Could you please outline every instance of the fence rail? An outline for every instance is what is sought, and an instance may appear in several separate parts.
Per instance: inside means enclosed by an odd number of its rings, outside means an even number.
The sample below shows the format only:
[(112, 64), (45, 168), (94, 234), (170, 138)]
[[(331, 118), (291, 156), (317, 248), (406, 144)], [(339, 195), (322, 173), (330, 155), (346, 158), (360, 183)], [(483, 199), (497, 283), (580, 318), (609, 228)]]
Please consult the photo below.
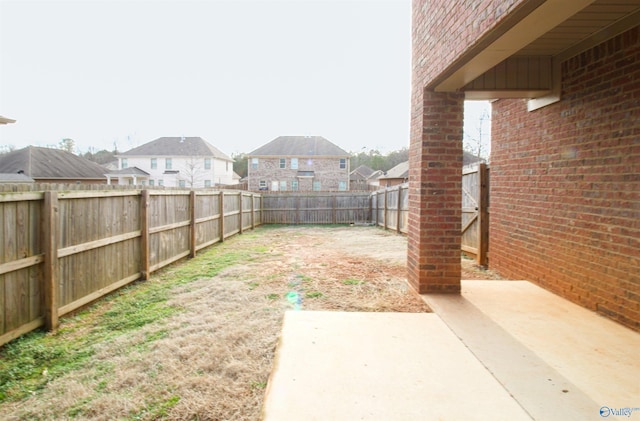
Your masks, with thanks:
[[(51, 187), (46, 191), (0, 191), (0, 345), (40, 326), (55, 329), (60, 317), (138, 279), (147, 279), (151, 273), (186, 256), (193, 256), (201, 249), (262, 223), (260, 195), (243, 191), (129, 190), (121, 189), (95, 190), (71, 190)], [(32, 186), (14, 190), (32, 190)]]

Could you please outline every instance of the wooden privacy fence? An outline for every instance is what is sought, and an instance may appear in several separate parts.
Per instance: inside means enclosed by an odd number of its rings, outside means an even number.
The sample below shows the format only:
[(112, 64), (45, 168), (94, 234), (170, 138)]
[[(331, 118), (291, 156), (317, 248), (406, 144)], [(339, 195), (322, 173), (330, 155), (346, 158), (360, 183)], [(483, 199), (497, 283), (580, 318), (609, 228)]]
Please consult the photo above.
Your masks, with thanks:
[(370, 192), (275, 192), (262, 194), (262, 223), (267, 224), (321, 224), (366, 223), (371, 222)]
[(0, 345), (43, 325), (48, 329), (56, 329), (58, 318), (117, 289), (138, 279), (147, 279), (152, 272), (186, 256), (194, 256), (198, 250), (261, 224), (261, 198), (259, 194), (236, 191), (134, 190), (113, 189), (109, 190), (55, 190), (0, 193)]
[[(464, 252), (475, 256), (479, 265), (487, 265), (487, 259), (489, 236), (488, 232), (489, 220), (489, 167), (485, 164), (477, 164), (463, 168), (462, 181), (462, 211), (461, 248)], [(376, 225), (403, 233), (408, 233), (408, 184), (401, 185), (379, 190), (371, 194), (371, 204), (373, 221)]]

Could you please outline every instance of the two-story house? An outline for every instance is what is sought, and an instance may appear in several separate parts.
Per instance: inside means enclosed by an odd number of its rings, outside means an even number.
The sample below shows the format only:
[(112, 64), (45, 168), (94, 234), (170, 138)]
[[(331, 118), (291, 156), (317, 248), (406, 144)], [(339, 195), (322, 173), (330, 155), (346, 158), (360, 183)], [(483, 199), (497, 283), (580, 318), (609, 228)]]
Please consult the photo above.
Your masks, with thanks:
[(119, 184), (147, 184), (151, 186), (182, 187), (189, 188), (206, 188), (218, 185), (228, 185), (237, 183), (237, 179), (233, 177), (233, 160), (224, 153), (200, 137), (162, 137), (116, 156), (120, 168), (109, 175), (111, 179), (117, 179)]
[(321, 136), (281, 136), (248, 154), (248, 189), (254, 191), (349, 191), (350, 154)]

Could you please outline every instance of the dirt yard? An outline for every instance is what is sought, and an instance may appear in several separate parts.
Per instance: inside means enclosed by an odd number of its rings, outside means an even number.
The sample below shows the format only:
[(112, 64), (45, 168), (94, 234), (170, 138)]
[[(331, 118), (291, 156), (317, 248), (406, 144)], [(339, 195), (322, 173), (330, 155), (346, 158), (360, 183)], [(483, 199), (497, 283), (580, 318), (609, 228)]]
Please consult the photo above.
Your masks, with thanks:
[[(284, 312), (288, 310), (301, 310), (428, 312), (426, 305), (406, 284), (406, 237), (372, 227), (263, 227), (230, 239), (203, 252), (198, 257), (163, 270), (146, 283), (158, 283), (182, 275), (181, 267), (188, 265), (194, 278), (172, 287), (167, 305), (180, 311), (124, 334), (113, 332), (104, 340), (94, 343), (90, 363), (75, 367), (52, 379), (25, 399), (0, 404), (3, 419), (83, 419), (260, 420), (260, 411)], [(61, 331), (55, 338), (62, 341), (95, 327), (101, 315), (114, 303), (108, 301), (90, 307), (89, 316), (65, 318)], [(463, 258), (463, 279), (497, 279), (496, 275), (474, 266), (473, 261)], [(224, 269), (212, 277), (201, 276), (212, 262), (231, 258)]]

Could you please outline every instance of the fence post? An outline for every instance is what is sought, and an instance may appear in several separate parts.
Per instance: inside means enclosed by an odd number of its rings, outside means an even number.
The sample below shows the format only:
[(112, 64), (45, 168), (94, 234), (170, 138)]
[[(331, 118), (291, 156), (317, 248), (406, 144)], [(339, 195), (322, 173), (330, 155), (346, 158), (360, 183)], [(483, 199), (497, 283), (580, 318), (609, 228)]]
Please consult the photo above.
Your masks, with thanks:
[(43, 249), (44, 253), (44, 306), (45, 328), (50, 331), (55, 331), (59, 325), (58, 314), (59, 303), (58, 298), (57, 276), (58, 268), (58, 196), (56, 191), (46, 191), (44, 194), (44, 245)]
[(239, 194), (239, 234), (243, 234), (243, 194), (241, 191)]
[(397, 233), (401, 233), (401, 191), (402, 193), (401, 185), (398, 185), (398, 190), (397, 205), (396, 210), (397, 208), (396, 229)]
[(224, 219), (224, 191), (221, 190), (219, 193), (219, 214), (220, 216), (219, 220), (220, 242), (224, 242), (225, 236), (225, 231), (224, 233), (225, 228)]
[(388, 221), (388, 191), (387, 187), (385, 187), (384, 192), (384, 209), (383, 213), (384, 223), (383, 225), (385, 230), (389, 229), (388, 228), (387, 219)]
[(489, 223), (488, 204), (489, 206), (489, 194), (488, 173), (486, 164), (480, 163), (478, 167), (478, 196), (477, 200), (478, 210), (478, 232), (477, 234), (479, 243), (478, 246), (477, 263), (481, 266), (486, 266), (488, 262)]
[(150, 276), (150, 255), (149, 248), (150, 250), (149, 239), (150, 236), (149, 231), (149, 207), (150, 195), (149, 190), (146, 189), (141, 192), (140, 210), (141, 232), (141, 278), (146, 281)]
[(332, 207), (332, 223), (335, 224), (337, 223), (337, 196), (335, 195), (333, 196)]
[(193, 258), (196, 256), (196, 221), (196, 192), (192, 189), (190, 192), (189, 203), (190, 201), (190, 257)]
[(252, 192), (250, 195), (251, 199), (251, 229), (255, 229), (255, 196)]

